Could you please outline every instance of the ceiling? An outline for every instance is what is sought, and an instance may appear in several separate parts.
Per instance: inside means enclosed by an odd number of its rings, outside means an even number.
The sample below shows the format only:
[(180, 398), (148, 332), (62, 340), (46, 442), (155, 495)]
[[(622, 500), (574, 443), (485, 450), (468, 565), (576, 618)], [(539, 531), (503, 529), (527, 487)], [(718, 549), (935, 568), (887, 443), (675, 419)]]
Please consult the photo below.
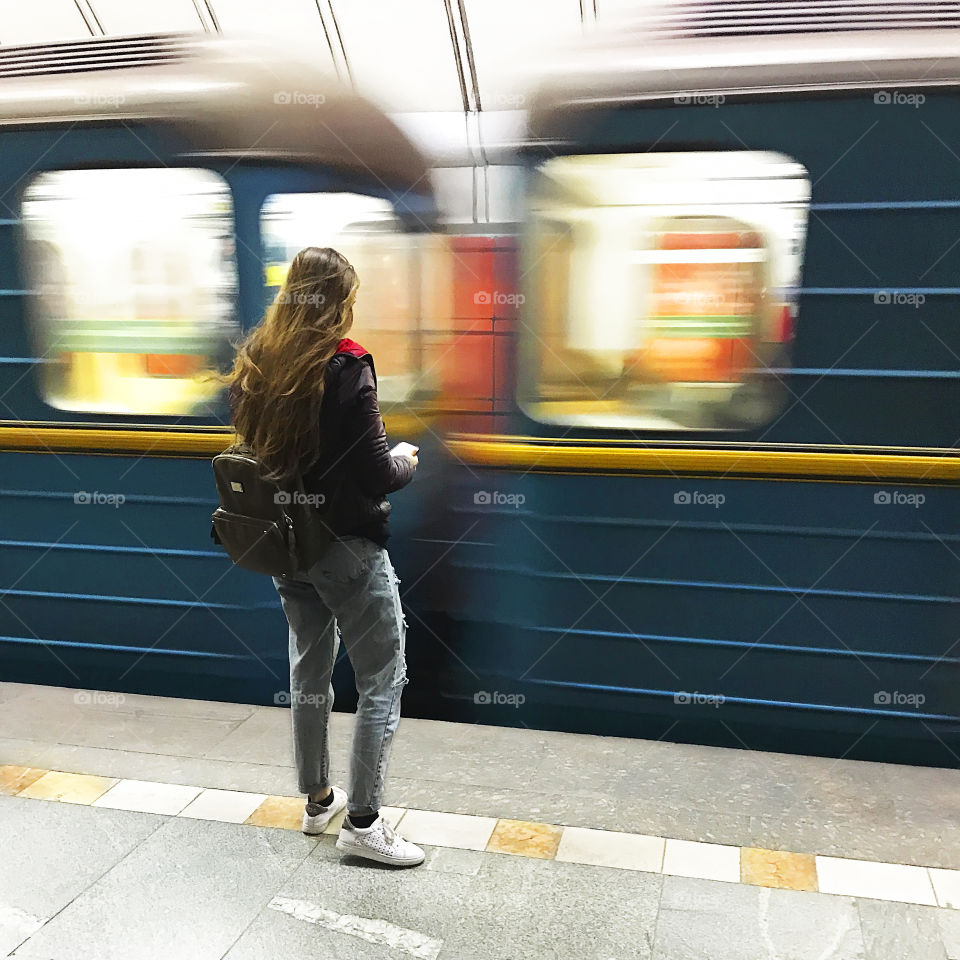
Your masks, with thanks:
[(521, 109), (537, 64), (555, 47), (569, 45), (605, 21), (643, 9), (650, 0), (268, 0), (28, 0), (0, 0), (0, 42), (3, 46), (100, 36), (196, 31), (229, 35), (251, 34), (272, 40), (299, 56), (305, 54), (342, 77), (390, 112), (449, 111), (497, 111)]

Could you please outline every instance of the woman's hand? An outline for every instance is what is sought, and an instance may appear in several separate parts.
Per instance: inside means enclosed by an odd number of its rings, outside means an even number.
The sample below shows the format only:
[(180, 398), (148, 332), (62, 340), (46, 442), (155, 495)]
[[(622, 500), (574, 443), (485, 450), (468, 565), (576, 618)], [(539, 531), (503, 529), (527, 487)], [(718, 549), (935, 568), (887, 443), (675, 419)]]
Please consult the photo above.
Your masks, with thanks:
[(391, 453), (395, 456), (400, 457), (404, 457), (412, 461), (416, 470), (418, 463), (418, 459), (419, 447), (407, 442), (401, 442), (392, 448)]

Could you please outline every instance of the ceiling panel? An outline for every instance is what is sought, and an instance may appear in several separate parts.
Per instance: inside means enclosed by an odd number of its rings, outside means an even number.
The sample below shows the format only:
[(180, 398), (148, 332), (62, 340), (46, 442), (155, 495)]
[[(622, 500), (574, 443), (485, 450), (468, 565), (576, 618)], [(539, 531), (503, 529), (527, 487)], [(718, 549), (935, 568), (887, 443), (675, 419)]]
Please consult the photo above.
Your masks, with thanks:
[(210, 0), (222, 31), (226, 35), (252, 35), (277, 45), (278, 49), (285, 50), (296, 60), (305, 59), (325, 69), (333, 69), (331, 55), (315, 0), (230, 0)]
[(212, 0), (211, 4), (224, 33), (256, 33), (266, 38), (274, 39), (300, 49), (306, 46), (313, 46), (329, 60), (330, 54), (315, 0)]
[(476, 66), (483, 110), (505, 110), (522, 108), (529, 92), (531, 76), (540, 60), (548, 57), (555, 46), (567, 44), (582, 36), (579, 0), (466, 0), (465, 5)]
[(462, 110), (463, 106), (443, 0), (334, 0), (333, 5), (352, 72), (359, 90), (390, 110)]
[(128, 0), (91, 0), (91, 4), (107, 35), (128, 35), (148, 33), (185, 32), (202, 30), (202, 24), (191, 0), (165, 0), (161, 3), (155, 2), (132, 2)]
[(0, 6), (3, 12), (0, 22), (0, 44), (11, 45), (75, 39), (89, 37), (90, 33), (73, 0), (30, 0), (26, 2), (7, 1)]
[(212, 0), (212, 6), (223, 31), (261, 32), (273, 35), (281, 35), (291, 42), (320, 42), (327, 47), (316, 3), (312, 0), (247, 0)]

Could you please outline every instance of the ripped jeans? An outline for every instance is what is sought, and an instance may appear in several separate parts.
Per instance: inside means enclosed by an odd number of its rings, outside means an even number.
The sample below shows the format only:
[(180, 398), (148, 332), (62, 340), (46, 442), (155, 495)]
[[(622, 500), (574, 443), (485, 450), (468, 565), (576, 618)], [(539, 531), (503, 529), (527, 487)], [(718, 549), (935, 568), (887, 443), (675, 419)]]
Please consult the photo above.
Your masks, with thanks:
[(392, 738), (399, 722), (401, 694), (406, 682), (405, 625), (395, 574), (386, 549), (363, 537), (344, 537), (333, 542), (323, 557), (299, 580), (273, 578), (289, 625), (289, 648), (293, 741), (299, 788), (303, 795), (321, 791), (329, 785), (328, 724), (334, 698), (332, 675), (341, 636), (354, 669), (359, 697), (352, 748), (348, 812), (359, 815), (373, 814), (379, 809)]

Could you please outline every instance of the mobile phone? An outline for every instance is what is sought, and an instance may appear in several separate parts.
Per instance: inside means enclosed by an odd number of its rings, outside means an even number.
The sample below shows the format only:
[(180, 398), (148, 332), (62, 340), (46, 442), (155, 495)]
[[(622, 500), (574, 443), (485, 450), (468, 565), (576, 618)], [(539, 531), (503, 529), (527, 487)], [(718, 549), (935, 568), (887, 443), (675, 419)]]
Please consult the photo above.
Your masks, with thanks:
[(418, 446), (405, 442), (400, 442), (391, 449), (390, 453), (395, 456), (402, 456), (413, 457), (417, 455), (419, 448)]

